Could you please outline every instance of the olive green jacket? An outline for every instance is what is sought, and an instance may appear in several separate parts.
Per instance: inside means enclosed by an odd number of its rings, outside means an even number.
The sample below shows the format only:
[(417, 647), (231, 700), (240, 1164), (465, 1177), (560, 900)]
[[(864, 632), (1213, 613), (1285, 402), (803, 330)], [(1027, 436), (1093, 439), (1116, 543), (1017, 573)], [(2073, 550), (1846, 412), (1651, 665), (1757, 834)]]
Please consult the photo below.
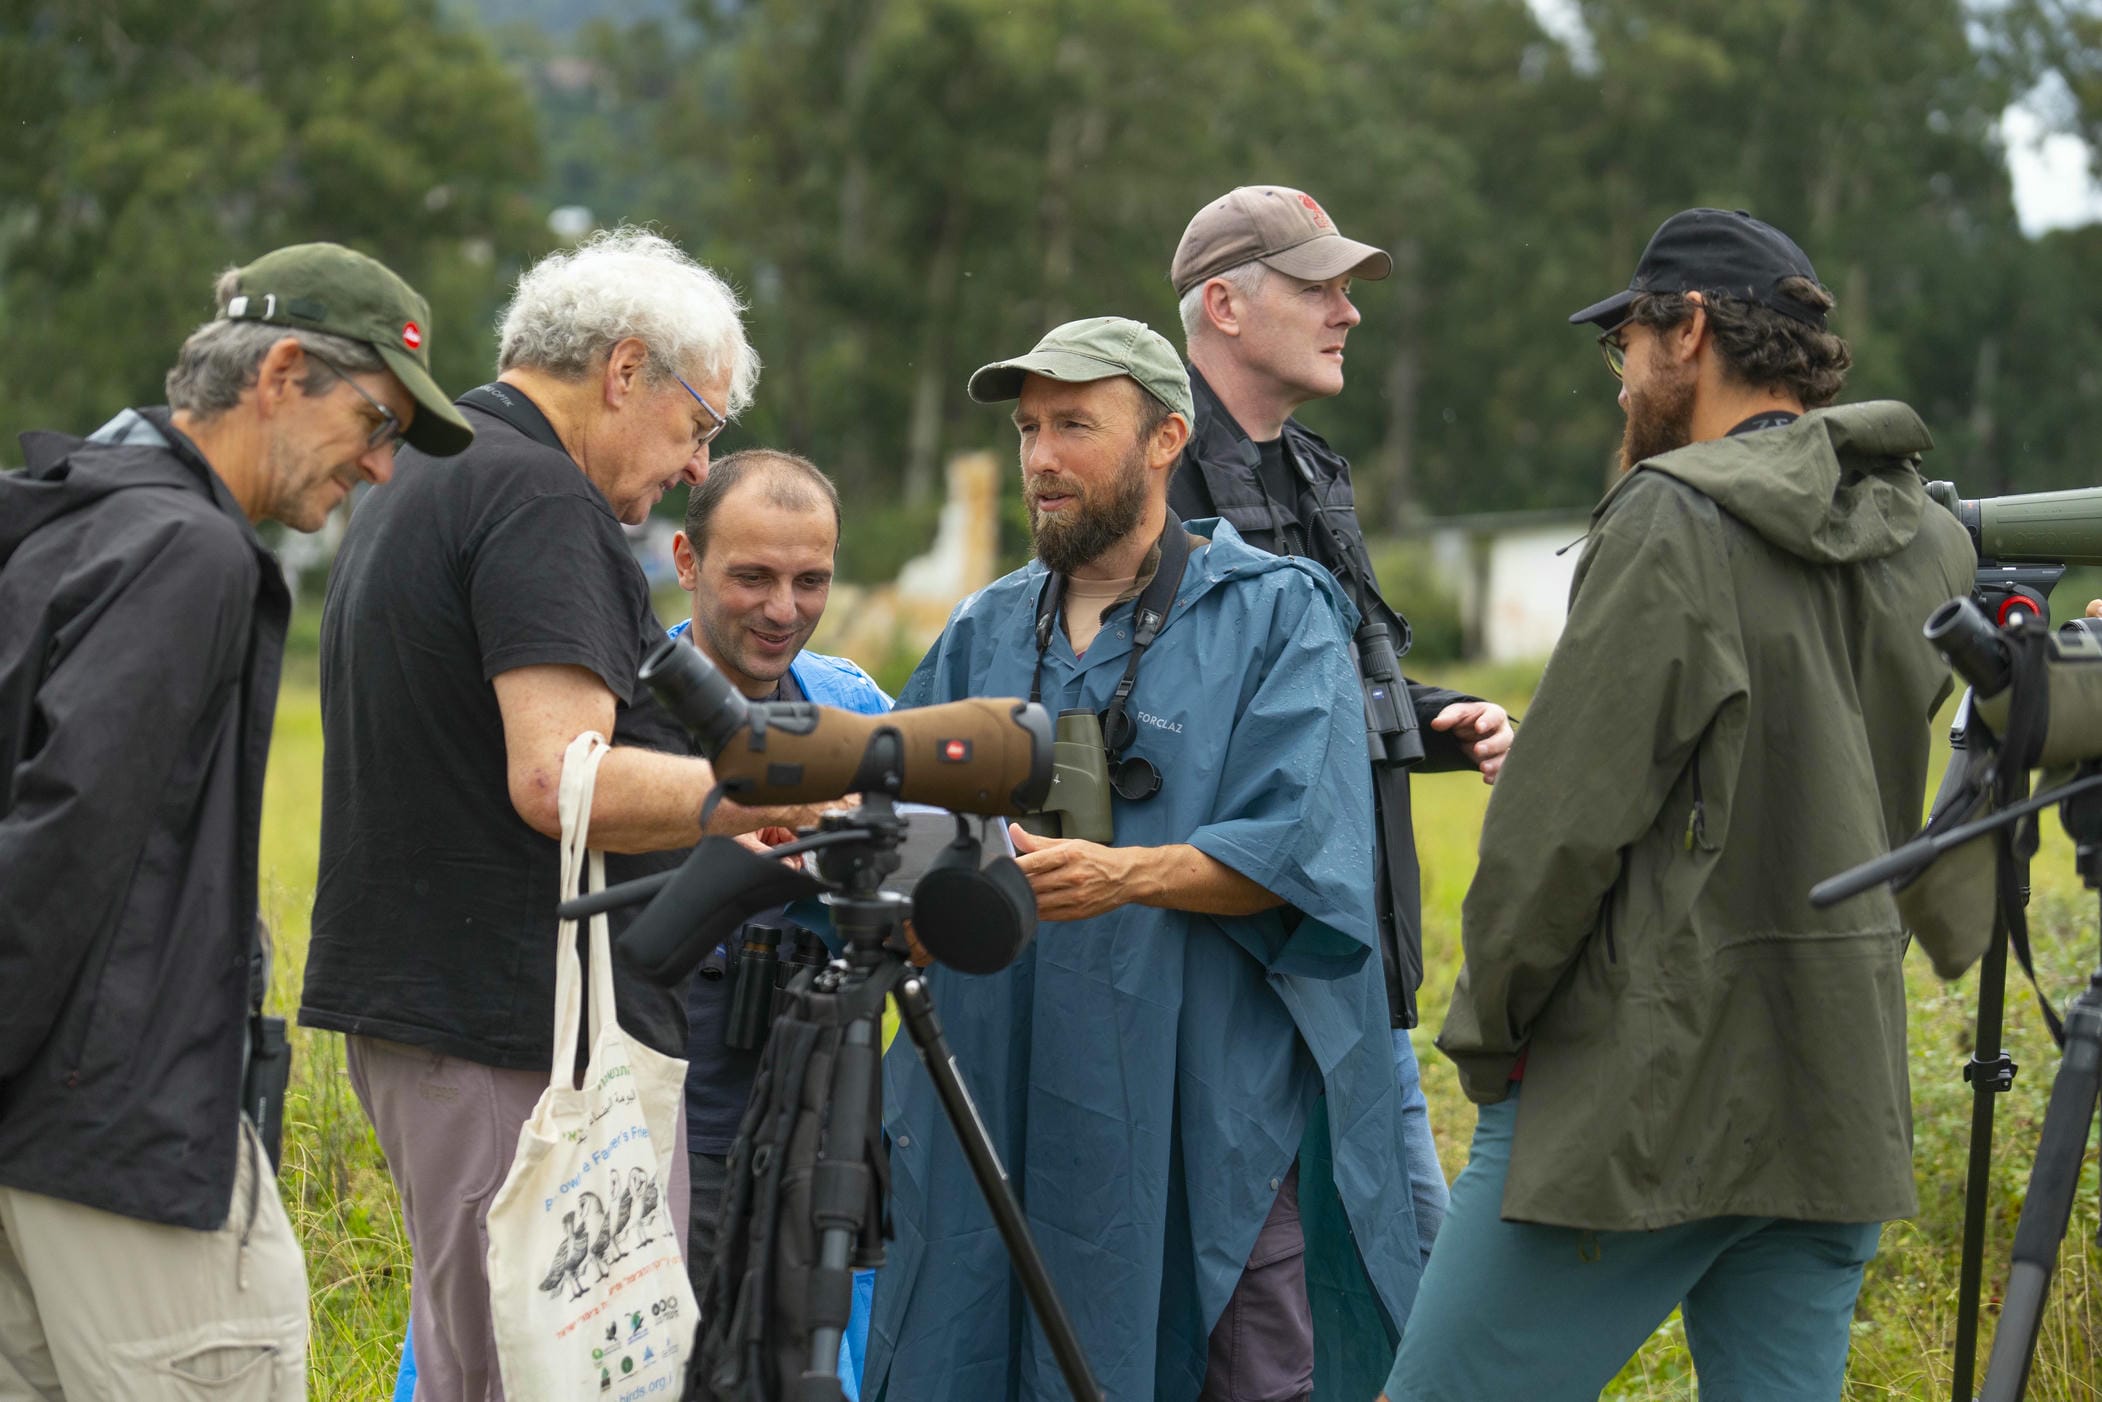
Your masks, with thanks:
[(1974, 553), (1958, 521), (1925, 497), (1916, 462), (1932, 439), (1908, 406), (1880, 401), (1811, 412), (1789, 425), (1693, 445), (1637, 465), (1595, 510), (1563, 633), (1488, 806), (1477, 874), (1463, 906), (1464, 965), (1439, 1042), (1477, 1103), (1501, 1100), (1522, 1050), (1526, 1055), (1504, 1218), (1604, 1230), (1650, 1229), (1728, 1213), (1835, 1221), (1881, 1221), (1913, 1212), (1901, 919), (1884, 887), (1819, 912), (1806, 901), (1812, 884), (1904, 841), (1920, 823), (1933, 713), (1950, 688), (1949, 673), (1920, 631), (1934, 607), (1971, 588)]

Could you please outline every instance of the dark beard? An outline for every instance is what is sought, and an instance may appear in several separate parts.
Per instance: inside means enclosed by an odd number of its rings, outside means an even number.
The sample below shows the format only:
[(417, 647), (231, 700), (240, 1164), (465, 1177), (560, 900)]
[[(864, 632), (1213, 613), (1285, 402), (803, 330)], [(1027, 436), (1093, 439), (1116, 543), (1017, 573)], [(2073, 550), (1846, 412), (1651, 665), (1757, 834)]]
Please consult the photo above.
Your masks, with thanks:
[(1691, 429), (1697, 378), (1689, 371), (1681, 379), (1660, 381), (1655, 388), (1638, 395), (1631, 392), (1618, 468), (1623, 474), (1641, 462), (1690, 444)]
[(1085, 566), (1125, 539), (1138, 525), (1145, 508), (1147, 480), (1143, 445), (1134, 445), (1100, 502), (1079, 497), (1065, 510), (1049, 516), (1039, 512), (1032, 499), (1027, 505), (1032, 542), (1038, 559), (1052, 572), (1068, 575)]

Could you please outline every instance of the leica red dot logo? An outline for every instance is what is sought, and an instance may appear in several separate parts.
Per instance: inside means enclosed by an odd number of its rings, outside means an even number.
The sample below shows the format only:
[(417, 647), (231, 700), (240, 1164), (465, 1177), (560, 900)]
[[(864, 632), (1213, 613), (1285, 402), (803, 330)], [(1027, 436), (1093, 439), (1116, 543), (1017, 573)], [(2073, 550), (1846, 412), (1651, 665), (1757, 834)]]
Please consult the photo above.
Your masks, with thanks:
[(957, 763), (965, 761), (968, 756), (968, 746), (965, 741), (958, 739), (952, 739), (945, 743), (943, 749), (943, 757), (946, 762)]
[(423, 342), (423, 334), (416, 322), (410, 321), (404, 324), (401, 334), (402, 343), (408, 349), (413, 351), (421, 349)]

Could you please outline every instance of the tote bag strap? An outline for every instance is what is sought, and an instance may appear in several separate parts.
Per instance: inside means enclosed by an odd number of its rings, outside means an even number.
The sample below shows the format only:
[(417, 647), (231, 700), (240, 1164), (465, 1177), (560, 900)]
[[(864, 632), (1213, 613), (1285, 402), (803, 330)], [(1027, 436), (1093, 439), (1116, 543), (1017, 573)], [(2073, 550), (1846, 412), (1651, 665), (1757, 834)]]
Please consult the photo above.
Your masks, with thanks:
[[(604, 737), (590, 730), (579, 734), (565, 752), (558, 796), (558, 809), (562, 830), (559, 898), (566, 901), (578, 895), (588, 865), (593, 892), (604, 888), (604, 856), (588, 851), (588, 829), (596, 771), (609, 746)], [(576, 921), (558, 921), (556, 983), (551, 1084), (566, 1089), (576, 1085), (576, 1058), (584, 1001), (583, 974), (577, 956)], [(610, 1006), (612, 987), (607, 919), (603, 914), (590, 918), (593, 959), (590, 1030), (595, 1041), (604, 1006)], [(598, 976), (599, 945), (606, 944), (604, 981)]]

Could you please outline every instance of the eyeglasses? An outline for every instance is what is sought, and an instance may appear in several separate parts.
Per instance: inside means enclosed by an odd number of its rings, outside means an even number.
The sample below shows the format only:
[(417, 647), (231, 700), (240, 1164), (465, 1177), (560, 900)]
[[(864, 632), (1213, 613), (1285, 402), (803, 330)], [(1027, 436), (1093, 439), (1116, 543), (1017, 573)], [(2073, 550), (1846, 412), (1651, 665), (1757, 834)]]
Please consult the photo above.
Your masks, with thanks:
[(674, 376), (710, 417), (711, 426), (697, 431), (696, 449), (708, 444), (726, 428), (728, 423), (726, 416), (716, 409), (682, 377)]
[(1610, 371), (1617, 380), (1624, 380), (1624, 368), (1627, 348), (1621, 338), (1622, 331), (1634, 321), (1629, 317), (1611, 327), (1597, 338), (1603, 355)]
[(344, 370), (310, 348), (306, 348), (305, 354), (329, 369), (352, 388), (380, 416), (380, 420), (372, 429), (367, 437), (366, 450), (370, 451), (390, 446), (400, 441), (405, 431), (405, 426), (394, 412), (371, 395)]

